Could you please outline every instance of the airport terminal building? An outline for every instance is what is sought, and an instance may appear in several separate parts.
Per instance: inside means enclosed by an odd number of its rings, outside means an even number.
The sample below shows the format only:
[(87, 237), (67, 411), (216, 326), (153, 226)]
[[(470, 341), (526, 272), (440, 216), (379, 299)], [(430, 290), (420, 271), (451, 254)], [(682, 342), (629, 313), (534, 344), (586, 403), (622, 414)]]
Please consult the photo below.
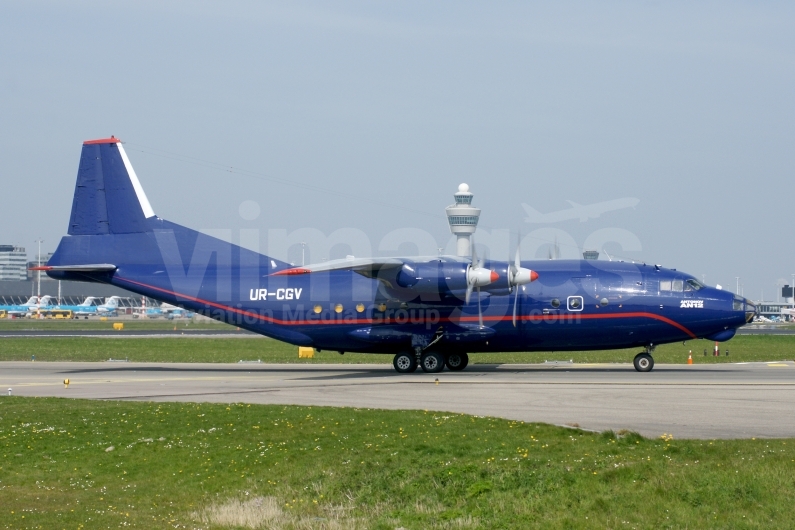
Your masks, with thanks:
[(0, 281), (19, 281), (27, 279), (27, 269), (26, 271), (27, 256), (25, 248), (12, 245), (0, 245)]

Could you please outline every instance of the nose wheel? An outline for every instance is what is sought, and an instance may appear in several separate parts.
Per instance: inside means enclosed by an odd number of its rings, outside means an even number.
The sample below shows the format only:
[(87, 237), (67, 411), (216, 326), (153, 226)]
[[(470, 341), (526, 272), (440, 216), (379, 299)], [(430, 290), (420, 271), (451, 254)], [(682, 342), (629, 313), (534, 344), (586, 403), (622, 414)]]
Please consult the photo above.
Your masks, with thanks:
[(654, 361), (652, 356), (650, 354), (643, 352), (636, 355), (633, 362), (635, 369), (639, 372), (648, 372), (652, 370), (654, 365)]

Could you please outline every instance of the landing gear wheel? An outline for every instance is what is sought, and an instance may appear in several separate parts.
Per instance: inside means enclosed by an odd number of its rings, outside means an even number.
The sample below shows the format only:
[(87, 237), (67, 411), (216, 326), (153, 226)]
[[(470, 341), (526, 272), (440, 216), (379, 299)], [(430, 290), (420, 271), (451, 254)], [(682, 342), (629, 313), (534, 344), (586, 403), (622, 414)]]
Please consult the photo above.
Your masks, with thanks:
[(648, 372), (652, 370), (654, 365), (654, 361), (651, 355), (647, 353), (641, 353), (636, 355), (633, 362), (635, 369), (639, 372)]
[(468, 363), (468, 355), (465, 353), (452, 353), (447, 356), (445, 364), (449, 370), (454, 371), (459, 371), (463, 370), (467, 367)]
[(440, 372), (444, 369), (445, 361), (442, 355), (436, 352), (427, 352), (422, 355), (420, 363), (423, 371), (427, 373), (436, 373)]
[(393, 366), (398, 373), (412, 373), (418, 368), (414, 354), (407, 352), (401, 352), (396, 354), (393, 360)]

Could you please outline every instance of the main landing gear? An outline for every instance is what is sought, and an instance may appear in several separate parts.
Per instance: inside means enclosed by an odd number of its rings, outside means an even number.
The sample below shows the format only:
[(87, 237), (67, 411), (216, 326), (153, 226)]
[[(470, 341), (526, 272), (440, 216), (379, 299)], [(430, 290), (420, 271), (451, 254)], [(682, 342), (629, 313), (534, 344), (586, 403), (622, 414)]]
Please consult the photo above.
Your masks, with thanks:
[(452, 353), (447, 356), (446, 361), (446, 365), (449, 370), (454, 371), (459, 371), (463, 370), (467, 367), (469, 359), (467, 353)]
[(393, 358), (393, 366), (398, 373), (413, 373), (417, 368), (417, 362), (414, 354), (410, 352), (400, 352)]
[(468, 364), (468, 355), (465, 353), (452, 353), (445, 355), (436, 351), (431, 351), (423, 352), (418, 355), (409, 351), (404, 351), (396, 354), (393, 360), (393, 366), (398, 373), (412, 373), (420, 366), (425, 373), (437, 373), (442, 372), (445, 366), (452, 371), (459, 371), (464, 369)]
[(635, 356), (633, 362), (635, 369), (639, 372), (649, 372), (653, 369), (654, 365), (654, 361), (651, 354), (655, 348), (652, 346), (647, 347), (645, 352), (640, 353)]

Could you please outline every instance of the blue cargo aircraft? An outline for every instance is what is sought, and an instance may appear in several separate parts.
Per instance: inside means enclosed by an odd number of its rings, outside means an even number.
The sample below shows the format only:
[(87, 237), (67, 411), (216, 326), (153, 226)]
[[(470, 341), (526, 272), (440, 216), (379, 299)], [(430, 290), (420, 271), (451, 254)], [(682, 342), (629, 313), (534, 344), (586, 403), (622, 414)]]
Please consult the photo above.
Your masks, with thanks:
[(514, 261), (494, 261), (444, 256), (421, 258), (352, 258), (298, 267), (156, 217), (120, 141), (113, 137), (83, 143), (68, 232), (43, 270), (53, 278), (110, 284), (292, 344), (324, 350), (394, 355), (393, 364), (398, 373), (413, 372), (418, 366), (427, 372), (465, 369), (471, 352), (602, 350), (635, 347), (644, 349), (633, 358), (636, 370), (648, 373), (654, 366), (652, 354), (657, 345), (700, 338), (724, 342), (755, 315), (756, 307), (746, 299), (723, 290), (707, 287), (689, 274), (655, 265), (581, 260), (520, 261), (518, 249)]

